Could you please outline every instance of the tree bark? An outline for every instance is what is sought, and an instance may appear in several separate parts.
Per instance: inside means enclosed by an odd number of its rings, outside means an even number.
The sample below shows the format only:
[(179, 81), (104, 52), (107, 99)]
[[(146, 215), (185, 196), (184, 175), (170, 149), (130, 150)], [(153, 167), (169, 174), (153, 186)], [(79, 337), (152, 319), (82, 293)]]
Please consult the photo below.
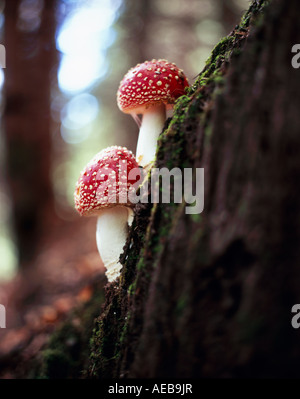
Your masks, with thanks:
[[(35, 20), (26, 21), (22, 16), (21, 8), (22, 0), (6, 1), (5, 12), (5, 42), (7, 62), (7, 67), (5, 71), (5, 91), (6, 101), (4, 113), (4, 123), (7, 154), (7, 175), (15, 225), (15, 230), (21, 265), (27, 264), (33, 257), (39, 238), (48, 222), (55, 217), (54, 212), (52, 187), (51, 182), (51, 128), (50, 105), (50, 89), (55, 77), (56, 53), (55, 44), (56, 14), (56, 0), (52, 0), (45, 2), (42, 10), (36, 10)], [(38, 24), (34, 30), (34, 23)]]

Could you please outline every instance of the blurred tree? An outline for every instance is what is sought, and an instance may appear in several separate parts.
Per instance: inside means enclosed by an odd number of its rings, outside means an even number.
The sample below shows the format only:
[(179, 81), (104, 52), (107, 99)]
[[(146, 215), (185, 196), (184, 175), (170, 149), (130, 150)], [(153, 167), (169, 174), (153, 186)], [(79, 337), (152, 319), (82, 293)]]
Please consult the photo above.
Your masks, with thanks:
[(130, 54), (131, 62), (133, 67), (137, 63), (142, 61), (146, 59), (148, 55), (146, 51), (149, 40), (147, 33), (152, 19), (153, 9), (151, 4), (152, 2), (148, 0), (142, 0), (138, 2), (135, 2), (127, 0), (125, 3), (125, 10), (121, 18), (121, 23), (126, 30), (123, 41)]
[(232, 1), (234, 0), (218, 0), (219, 19), (221, 23), (222, 23), (227, 34), (230, 32), (235, 25), (237, 20), (238, 10), (239, 12), (237, 5)]
[(19, 250), (20, 262), (22, 266), (32, 259), (37, 247), (39, 238), (55, 217), (50, 176), (51, 158), (51, 129), (50, 106), (50, 90), (56, 71), (55, 26), (56, 0), (11, 0), (6, 2), (5, 11), (5, 43), (7, 54), (7, 67), (5, 75), (5, 89), (6, 101), (4, 113), (4, 123), (7, 153), (7, 179), (11, 196), (16, 237)]

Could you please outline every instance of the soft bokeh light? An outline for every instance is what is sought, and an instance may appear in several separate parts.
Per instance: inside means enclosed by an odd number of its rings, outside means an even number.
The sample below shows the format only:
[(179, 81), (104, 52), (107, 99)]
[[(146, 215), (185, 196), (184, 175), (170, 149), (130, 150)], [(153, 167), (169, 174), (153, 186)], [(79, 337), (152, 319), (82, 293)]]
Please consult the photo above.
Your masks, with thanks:
[(91, 128), (88, 126), (84, 128), (78, 129), (67, 129), (63, 124), (61, 127), (61, 135), (64, 141), (69, 144), (78, 144), (86, 140), (90, 136), (91, 132)]
[(9, 280), (14, 277), (17, 271), (18, 261), (17, 253), (16, 248), (9, 236), (10, 235), (0, 236), (0, 257), (1, 261), (0, 268), (0, 282), (4, 281)]
[(205, 19), (198, 24), (197, 23), (196, 29), (196, 33), (199, 38), (199, 40), (209, 47), (214, 46), (226, 33), (223, 28), (222, 24), (220, 22), (209, 19)]
[[(4, 15), (2, 14), (0, 14), (0, 30), (4, 29), (3, 28), (4, 22)], [(0, 4), (0, 12), (2, 12), (1, 7), (1, 1)]]
[(36, 30), (40, 27), (41, 21), (41, 15), (44, 5), (44, 0), (22, 0), (19, 6), (18, 25), (19, 29), (27, 32), (31, 32)]
[(72, 210), (74, 206), (73, 199), (74, 186), (79, 173), (80, 169), (88, 159), (101, 149), (101, 141), (105, 142), (106, 129), (110, 126), (106, 119), (107, 115), (100, 106), (99, 99), (91, 93), (106, 78), (111, 66), (107, 51), (117, 38), (117, 34), (113, 26), (121, 11), (122, 0), (92, 0), (88, 2), (80, 1), (72, 2), (71, 9), (66, 16), (56, 35), (56, 45), (61, 54), (61, 58), (58, 73), (58, 84), (61, 94), (54, 93), (51, 109), (54, 120), (60, 123), (60, 136), (66, 144), (68, 157), (53, 166), (53, 182), (57, 205), (57, 213), (64, 218), (63, 212), (67, 203)]
[(68, 55), (64, 56), (61, 62), (58, 73), (58, 82), (61, 90), (70, 94), (74, 94), (89, 88), (93, 85), (95, 81), (104, 77), (108, 68), (103, 55), (99, 54), (94, 54), (90, 56), (86, 54), (79, 54), (77, 55)]
[[(60, 51), (65, 54), (70, 55), (78, 54), (78, 52), (91, 52), (98, 48), (106, 49), (111, 43), (110, 35), (112, 34), (111, 26), (115, 18), (115, 9), (110, 7), (111, 2), (106, 2), (103, 9), (99, 8), (99, 4), (96, 6), (91, 4), (89, 9), (80, 9), (71, 15), (63, 25), (58, 35), (57, 42), (57, 46)], [(85, 29), (80, 29), (81, 27)]]
[(108, 65), (105, 57), (107, 48), (112, 44), (115, 39), (116, 35), (111, 26), (114, 22), (117, 16), (117, 12), (121, 4), (120, 0), (115, 1), (110, 0), (92, 1), (85, 3), (80, 7), (75, 9), (66, 19), (59, 31), (57, 37), (57, 48), (63, 54), (59, 68), (58, 75), (58, 81), (60, 89), (69, 94), (73, 94), (88, 89), (97, 81), (98, 81), (106, 75), (108, 69)]
[(0, 68), (0, 90), (2, 89), (4, 82), (4, 74), (3, 69)]
[(96, 97), (88, 93), (84, 93), (76, 96), (73, 98), (66, 104), (61, 113), (61, 118), (63, 126), (68, 129), (78, 129), (82, 128), (93, 121), (97, 116), (99, 110), (99, 106), (98, 101)]
[(7, 193), (2, 189), (0, 192), (0, 282), (2, 281), (11, 279), (17, 271), (18, 265), (18, 260), (17, 249), (13, 241), (12, 233), (10, 230), (10, 226), (11, 206), (9, 197)]

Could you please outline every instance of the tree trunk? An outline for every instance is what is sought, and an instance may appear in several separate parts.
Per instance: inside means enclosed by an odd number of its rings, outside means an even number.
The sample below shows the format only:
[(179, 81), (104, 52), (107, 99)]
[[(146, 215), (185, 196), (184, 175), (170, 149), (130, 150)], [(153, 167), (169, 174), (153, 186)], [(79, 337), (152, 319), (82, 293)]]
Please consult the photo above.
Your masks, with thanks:
[(4, 123), (7, 154), (7, 172), (9, 189), (11, 196), (17, 243), (19, 250), (21, 266), (30, 261), (34, 255), (38, 239), (44, 228), (54, 215), (53, 198), (51, 180), (51, 128), (50, 105), (50, 91), (56, 69), (55, 27), (56, 0), (48, 0), (40, 11), (38, 2), (32, 2), (26, 6), (37, 8), (30, 11), (30, 20), (24, 11), (25, 3), (18, 0), (6, 1), (5, 12), (5, 43), (7, 60), (7, 67), (5, 73), (5, 88), (6, 102), (4, 114)]
[(106, 286), (106, 300), (93, 332), (88, 376), (92, 378), (117, 377), (300, 377), (300, 353), (299, 332), (291, 326), (291, 307), (300, 301), (298, 285), (300, 278), (300, 191), (298, 187), (300, 176), (300, 112), (300, 71), (291, 67), (291, 46), (300, 42), (298, 17), (300, 5), (297, 0), (254, 1), (238, 26), (216, 46), (209, 61), (187, 94), (180, 99), (176, 106), (174, 116), (167, 124), (159, 140), (155, 167), (205, 168), (205, 205), (202, 214), (189, 215), (185, 213), (185, 204), (137, 204), (135, 217), (121, 261), (124, 265), (120, 280)]

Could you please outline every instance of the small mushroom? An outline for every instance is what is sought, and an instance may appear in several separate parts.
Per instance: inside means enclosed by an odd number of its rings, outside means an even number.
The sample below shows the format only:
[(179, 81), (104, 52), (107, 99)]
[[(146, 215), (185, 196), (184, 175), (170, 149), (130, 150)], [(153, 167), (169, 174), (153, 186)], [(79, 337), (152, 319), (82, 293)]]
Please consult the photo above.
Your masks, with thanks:
[(116, 146), (112, 146), (101, 151), (89, 162), (81, 173), (78, 181), (76, 185), (74, 197), (76, 210), (83, 216), (97, 216), (96, 240), (98, 250), (104, 265), (107, 270), (106, 275), (109, 282), (113, 281), (119, 276), (122, 266), (119, 261), (120, 255), (126, 242), (128, 231), (128, 225), (132, 219), (133, 213), (132, 208), (134, 204), (130, 200), (130, 191), (135, 190), (133, 185), (139, 179), (133, 180), (128, 176), (131, 170), (135, 168), (139, 168), (133, 153), (124, 147)]
[[(155, 156), (158, 137), (162, 130), (166, 119), (166, 109), (172, 108), (176, 99), (185, 93), (185, 88), (189, 86), (188, 81), (182, 70), (178, 68), (175, 64), (162, 59), (156, 60), (155, 59), (139, 64), (129, 70), (121, 82), (117, 94), (117, 100), (119, 108), (122, 112), (131, 114), (140, 128), (136, 154), (136, 159), (140, 165), (145, 166), (152, 162)], [(141, 123), (139, 119), (138, 114), (143, 114)]]

